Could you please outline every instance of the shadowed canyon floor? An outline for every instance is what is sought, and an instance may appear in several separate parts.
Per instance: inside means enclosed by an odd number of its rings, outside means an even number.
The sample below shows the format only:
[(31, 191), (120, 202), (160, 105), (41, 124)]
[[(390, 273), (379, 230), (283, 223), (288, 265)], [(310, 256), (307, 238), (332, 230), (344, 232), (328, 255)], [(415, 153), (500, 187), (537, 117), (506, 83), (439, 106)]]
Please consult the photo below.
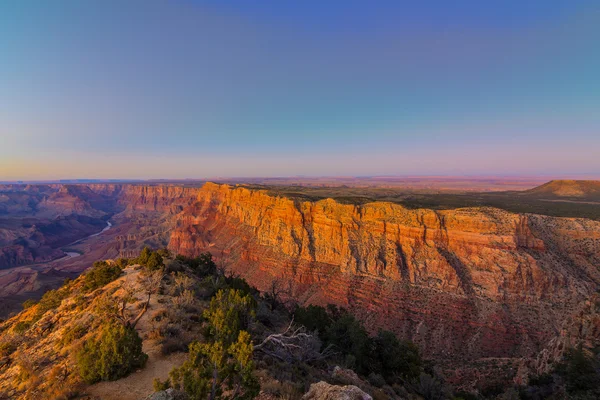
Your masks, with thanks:
[[(23, 300), (90, 266), (95, 259), (136, 256), (142, 246), (163, 247), (189, 256), (210, 250), (221, 266), (241, 276), (262, 290), (268, 290), (274, 281), (284, 288), (285, 295), (299, 302), (324, 305), (330, 303), (350, 308), (373, 332), (383, 327), (419, 344), (427, 357), (438, 360), (452, 382), (471, 382), (489, 375), (504, 374), (507, 379), (524, 380), (529, 372), (544, 372), (568, 344), (580, 341), (596, 345), (600, 336), (600, 320), (596, 304), (600, 282), (600, 222), (590, 219), (600, 214), (596, 203), (598, 183), (554, 182), (526, 192), (428, 195), (393, 191), (389, 189), (271, 187), (263, 189), (210, 184), (200, 187), (103, 184), (3, 188), (2, 251), (7, 254), (20, 245), (20, 257), (11, 256), (4, 268), (36, 261), (44, 264), (20, 266), (2, 272), (3, 298)], [(62, 237), (60, 232), (72, 232), (72, 222), (54, 229), (57, 219), (77, 220), (80, 234)], [(68, 247), (64, 247), (76, 240), (101, 230), (108, 218), (115, 227), (102, 234)], [(80, 257), (47, 261), (63, 255), (62, 249), (83, 253)], [(438, 199), (437, 208), (415, 208)], [(539, 215), (525, 212), (537, 209), (545, 204)], [(452, 208), (459, 199), (457, 206), (474, 205), (478, 207)], [(99, 223), (80, 222), (82, 216)]]

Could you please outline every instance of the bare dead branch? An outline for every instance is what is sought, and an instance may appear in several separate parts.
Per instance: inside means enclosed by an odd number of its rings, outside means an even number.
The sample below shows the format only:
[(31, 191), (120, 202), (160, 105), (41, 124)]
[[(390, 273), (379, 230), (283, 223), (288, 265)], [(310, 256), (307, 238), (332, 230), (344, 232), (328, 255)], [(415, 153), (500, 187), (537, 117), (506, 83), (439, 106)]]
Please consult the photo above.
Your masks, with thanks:
[(293, 319), (283, 332), (269, 335), (259, 344), (254, 346), (254, 350), (257, 350), (286, 362), (291, 362), (295, 361), (302, 362), (313, 362), (322, 360), (333, 355), (332, 348), (329, 346), (321, 352), (321, 342), (316, 334), (306, 332), (303, 326), (293, 329)]

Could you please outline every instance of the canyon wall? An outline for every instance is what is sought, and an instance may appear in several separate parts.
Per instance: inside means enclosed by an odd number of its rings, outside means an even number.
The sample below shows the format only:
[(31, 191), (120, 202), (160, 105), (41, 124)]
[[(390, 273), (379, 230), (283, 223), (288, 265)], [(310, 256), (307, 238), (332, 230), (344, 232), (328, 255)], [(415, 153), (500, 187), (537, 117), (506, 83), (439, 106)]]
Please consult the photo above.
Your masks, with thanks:
[(332, 303), (349, 308), (372, 329), (384, 328), (417, 342), (428, 357), (466, 364), (472, 360), (491, 359), (533, 359), (559, 341), (558, 347), (586, 335), (592, 340), (597, 340), (600, 324), (596, 317), (587, 320), (586, 334), (580, 333), (582, 323), (568, 319), (588, 308), (600, 281), (600, 223), (589, 220), (515, 214), (492, 208), (464, 209), (437, 211), (424, 209), (410, 210), (395, 204), (379, 202), (362, 205), (344, 205), (329, 199), (316, 202), (306, 202), (271, 196), (262, 191), (207, 184), (197, 194), (196, 202), (177, 215), (177, 226), (171, 236), (169, 248), (178, 253), (194, 255), (209, 250), (224, 264), (263, 290), (267, 290), (274, 280), (290, 288), (289, 296), (303, 303), (325, 304)]
[(185, 187), (177, 185), (166, 185), (118, 184), (90, 184), (86, 186), (94, 192), (116, 202), (116, 207), (120, 206), (130, 211), (166, 212), (173, 213), (181, 211), (184, 207), (193, 203), (198, 193), (201, 189), (196, 187)]
[(189, 188), (171, 185), (95, 184), (55, 184), (51, 185), (0, 185), (0, 269), (46, 262), (62, 257), (64, 253), (60, 248), (102, 230), (106, 225), (106, 220), (112, 217), (131, 220), (135, 228), (136, 240), (126, 240), (119, 244), (122, 255), (130, 256), (139, 252), (139, 246), (151, 238), (149, 245), (156, 247), (167, 245), (168, 237), (165, 232), (171, 229), (170, 216), (178, 213), (195, 201), (199, 188)]

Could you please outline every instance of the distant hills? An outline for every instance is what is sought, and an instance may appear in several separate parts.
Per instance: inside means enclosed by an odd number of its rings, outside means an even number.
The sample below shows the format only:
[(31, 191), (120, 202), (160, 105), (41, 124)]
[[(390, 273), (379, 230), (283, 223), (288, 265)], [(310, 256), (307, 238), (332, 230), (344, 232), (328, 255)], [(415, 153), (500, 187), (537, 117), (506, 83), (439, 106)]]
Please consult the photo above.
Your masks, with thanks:
[(579, 200), (587, 200), (591, 201), (596, 200), (600, 200), (600, 181), (592, 180), (552, 180), (542, 185), (529, 190), (525, 191), (526, 194), (538, 197), (557, 198), (576, 198)]

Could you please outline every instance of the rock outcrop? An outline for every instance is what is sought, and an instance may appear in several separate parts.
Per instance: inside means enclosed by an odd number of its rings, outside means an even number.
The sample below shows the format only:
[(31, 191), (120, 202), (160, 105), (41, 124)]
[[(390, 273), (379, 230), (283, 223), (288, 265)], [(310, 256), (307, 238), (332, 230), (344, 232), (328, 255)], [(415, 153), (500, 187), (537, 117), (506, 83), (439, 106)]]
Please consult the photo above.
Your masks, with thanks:
[(331, 385), (325, 381), (311, 384), (310, 389), (302, 398), (302, 400), (373, 400), (373, 398), (355, 386), (350, 385), (346, 386), (341, 386)]
[(146, 400), (184, 400), (187, 398), (183, 393), (179, 392), (172, 388), (169, 388), (169, 389), (162, 391), (157, 392), (149, 396)]
[(172, 213), (180, 212), (183, 208), (193, 203), (201, 189), (193, 187), (186, 187), (171, 185), (124, 185), (114, 191), (118, 191), (118, 202), (129, 210), (134, 211), (154, 211)]
[(345, 386), (338, 386), (329, 384), (325, 382), (321, 381), (310, 386), (310, 390), (302, 398), (302, 400), (372, 400), (371, 396), (364, 392), (360, 388), (351, 385)]

